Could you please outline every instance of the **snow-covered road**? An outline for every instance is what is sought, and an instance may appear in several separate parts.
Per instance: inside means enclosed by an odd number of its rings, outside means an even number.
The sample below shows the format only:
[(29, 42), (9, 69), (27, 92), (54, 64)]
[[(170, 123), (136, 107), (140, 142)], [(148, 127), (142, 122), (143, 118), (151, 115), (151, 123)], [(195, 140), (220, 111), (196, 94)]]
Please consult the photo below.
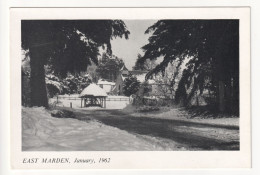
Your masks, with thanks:
[(74, 151), (125, 151), (129, 150), (140, 151), (150, 150), (152, 151), (169, 150), (167, 151), (176, 150), (239, 150), (239, 132), (238, 119), (219, 119), (215, 120), (209, 119), (203, 121), (199, 119), (187, 119), (178, 117), (178, 111), (173, 110), (166, 113), (158, 114), (151, 113), (150, 115), (140, 114), (136, 114), (132, 112), (127, 112), (120, 110), (90, 110), (63, 108), (60, 109), (72, 110), (76, 115), (77, 119), (65, 118), (53, 118), (48, 111), (43, 108), (23, 108), (22, 123), (23, 130), (22, 135), (22, 147), (23, 151), (65, 151), (69, 150)]
[(143, 113), (135, 113), (134, 111), (126, 112), (123, 110), (105, 110), (101, 111), (99, 110), (95, 111), (77, 110), (74, 111), (80, 120), (84, 120), (85, 117), (97, 120), (106, 125), (115, 127), (127, 132), (135, 135), (143, 140), (147, 140), (154, 145), (159, 145), (165, 150), (239, 150), (239, 131), (238, 118), (205, 119), (189, 119), (179, 116), (180, 111), (172, 109), (171, 111), (160, 113), (153, 112)]

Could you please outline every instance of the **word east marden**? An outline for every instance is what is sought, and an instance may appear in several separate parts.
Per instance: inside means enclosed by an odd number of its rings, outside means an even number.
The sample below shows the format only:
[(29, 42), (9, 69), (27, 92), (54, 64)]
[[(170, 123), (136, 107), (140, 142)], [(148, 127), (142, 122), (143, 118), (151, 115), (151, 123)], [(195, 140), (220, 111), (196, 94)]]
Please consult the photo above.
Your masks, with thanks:
[[(61, 163), (85, 163), (92, 164), (96, 163), (95, 159), (91, 159), (77, 158), (73, 159), (73, 161), (72, 162), (70, 158), (24, 158), (22, 163), (27, 164), (32, 164), (36, 163), (34, 164), (41, 163), (51, 164), (58, 163), (58, 164)], [(108, 163), (110, 162), (110, 158), (99, 158), (97, 162), (98, 163)]]

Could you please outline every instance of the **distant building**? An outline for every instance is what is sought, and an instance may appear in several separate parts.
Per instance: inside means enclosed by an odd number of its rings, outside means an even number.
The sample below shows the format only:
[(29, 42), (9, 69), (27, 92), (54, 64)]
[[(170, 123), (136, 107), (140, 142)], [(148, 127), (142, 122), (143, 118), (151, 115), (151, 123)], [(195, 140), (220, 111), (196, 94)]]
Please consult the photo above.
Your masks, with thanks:
[(113, 91), (115, 87), (115, 83), (114, 82), (110, 82), (103, 79), (99, 79), (101, 80), (98, 80), (97, 85), (103, 89), (104, 89), (107, 94), (112, 94)]
[[(115, 89), (114, 87), (113, 93), (119, 95), (123, 95), (123, 90), (124, 80), (129, 76), (127, 75), (131, 74), (137, 78), (137, 79), (141, 84), (141, 86), (140, 88), (138, 93), (142, 93), (144, 86), (143, 87), (144, 83), (147, 83), (148, 84), (150, 88), (150, 92), (147, 94), (145, 95), (149, 96), (158, 97), (162, 98), (168, 96), (172, 96), (170, 91), (167, 91), (167, 89), (168, 85), (164, 84), (158, 84), (154, 79), (150, 79), (146, 80), (145, 78), (148, 71), (143, 71), (137, 70), (129, 71), (124, 65), (120, 70), (117, 76), (115, 84)], [(165, 92), (166, 91), (168, 92)]]
[(145, 81), (145, 77), (148, 72), (149, 71), (143, 71), (137, 70), (129, 71), (125, 66), (125, 64), (120, 70), (117, 76), (115, 86), (114, 93), (118, 95), (123, 95), (123, 87), (124, 81), (129, 75), (130, 74), (131, 74), (136, 77), (139, 82), (144, 83)]

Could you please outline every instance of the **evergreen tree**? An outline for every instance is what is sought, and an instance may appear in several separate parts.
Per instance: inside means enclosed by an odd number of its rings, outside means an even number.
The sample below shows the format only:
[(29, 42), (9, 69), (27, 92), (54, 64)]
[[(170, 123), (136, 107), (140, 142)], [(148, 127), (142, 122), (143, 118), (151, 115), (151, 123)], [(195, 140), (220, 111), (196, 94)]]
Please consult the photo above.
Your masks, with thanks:
[[(182, 62), (188, 58), (190, 58), (189, 62), (186, 65), (186, 71), (185, 76), (182, 76), (178, 92), (181, 92), (187, 103), (198, 90), (201, 94), (207, 88), (214, 92), (215, 98), (216, 103), (220, 112), (228, 111), (235, 113), (239, 112), (239, 20), (159, 20), (159, 21), (147, 29), (146, 33), (152, 33), (152, 35), (149, 39), (149, 43), (143, 47), (145, 54), (137, 63), (142, 64), (148, 59), (156, 59), (159, 57), (163, 57), (163, 61), (147, 74), (147, 78), (159, 72), (163, 74), (169, 63), (178, 60)], [(185, 91), (184, 86), (186, 89), (190, 88), (189, 92)]]
[(117, 75), (124, 64), (123, 60), (113, 55), (112, 58), (106, 57), (108, 56), (103, 56), (103, 58), (106, 58), (101, 60), (98, 66), (96, 71), (100, 77), (101, 78), (110, 81), (115, 81), (117, 76)]
[(140, 83), (137, 79), (137, 78), (133, 76), (130, 73), (129, 75), (124, 81), (123, 87), (123, 91), (124, 95), (129, 96), (136, 93), (139, 89), (140, 87)]
[(87, 66), (91, 64), (91, 61), (98, 65), (98, 60), (97, 58), (99, 54), (98, 48), (102, 46), (106, 46), (108, 54), (112, 55), (111, 45), (110, 40), (116, 37), (124, 37), (127, 39), (130, 32), (126, 28), (124, 22), (120, 20), (22, 20), (22, 48), (29, 51), (31, 72), (31, 102), (33, 106), (48, 106), (45, 77), (45, 72), (44, 65), (48, 64), (52, 66), (54, 73), (65, 78), (68, 72), (75, 73), (86, 70)]

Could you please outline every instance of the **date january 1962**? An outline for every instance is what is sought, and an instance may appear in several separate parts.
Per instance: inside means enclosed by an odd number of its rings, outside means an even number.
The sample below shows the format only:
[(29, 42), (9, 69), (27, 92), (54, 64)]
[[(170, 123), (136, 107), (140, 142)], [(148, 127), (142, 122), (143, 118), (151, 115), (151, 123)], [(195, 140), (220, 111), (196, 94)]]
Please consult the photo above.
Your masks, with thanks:
[(24, 158), (22, 162), (22, 163), (27, 164), (35, 164), (39, 163), (48, 164), (57, 164), (62, 163), (60, 164), (67, 163), (84, 163), (88, 164), (103, 163), (110, 163), (111, 159), (109, 158), (100, 158), (96, 159), (86, 158), (74, 158), (72, 162), (70, 158)]

